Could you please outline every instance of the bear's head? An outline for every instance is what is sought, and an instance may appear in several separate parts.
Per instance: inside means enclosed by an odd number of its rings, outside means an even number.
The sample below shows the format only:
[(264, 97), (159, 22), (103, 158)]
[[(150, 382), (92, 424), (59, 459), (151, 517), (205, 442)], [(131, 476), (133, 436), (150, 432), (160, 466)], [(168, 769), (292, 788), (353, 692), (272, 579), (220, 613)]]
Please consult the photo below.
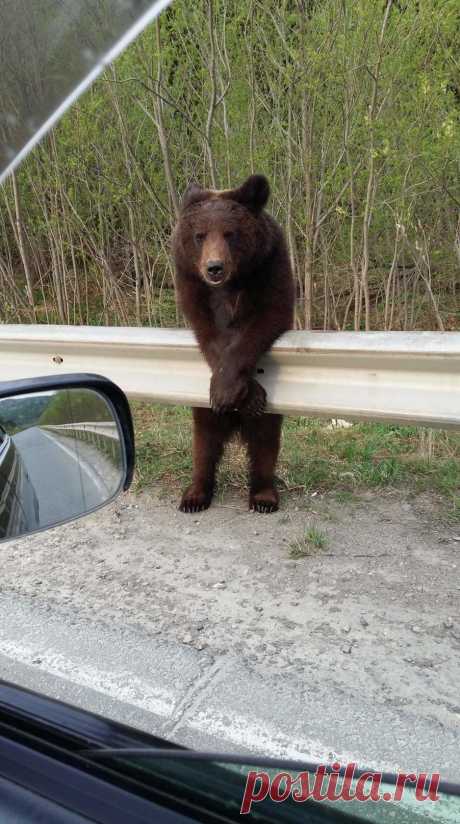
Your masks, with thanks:
[(256, 259), (259, 264), (266, 257), (269, 232), (262, 214), (270, 194), (268, 180), (263, 175), (252, 175), (237, 189), (218, 191), (204, 189), (196, 184), (191, 184), (185, 193), (181, 206), (180, 218), (174, 235), (174, 245), (176, 253), (189, 269), (200, 276), (209, 287), (217, 288), (240, 278), (253, 268)]

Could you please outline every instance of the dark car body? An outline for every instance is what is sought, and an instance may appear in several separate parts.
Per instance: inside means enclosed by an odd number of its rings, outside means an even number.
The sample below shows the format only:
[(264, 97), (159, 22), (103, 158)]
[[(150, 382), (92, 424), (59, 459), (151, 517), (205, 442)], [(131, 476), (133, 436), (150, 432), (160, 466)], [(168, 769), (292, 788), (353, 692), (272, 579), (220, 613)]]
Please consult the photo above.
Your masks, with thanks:
[[(243, 758), (195, 753), (173, 743), (75, 707), (70, 706), (0, 680), (0, 821), (76, 824), (89, 821), (101, 824), (129, 824), (203, 822), (234, 822), (246, 819), (264, 824), (301, 821), (305, 824), (356, 824), (360, 822), (414, 824), (428, 820), (439, 822), (457, 822), (460, 811), (460, 787), (444, 784), (442, 799), (437, 803), (442, 806), (431, 820), (431, 811), (404, 805), (371, 804), (372, 812), (358, 803), (358, 809), (310, 800), (301, 804), (290, 799), (280, 804), (268, 798), (253, 807), (250, 814), (242, 817), (240, 810), (250, 763), (261, 761), (249, 754)], [(286, 762), (279, 762), (276, 770), (287, 769)], [(139, 751), (145, 752), (147, 756), (139, 758)]]
[(8, 434), (0, 424), (0, 538), (7, 538), (22, 533), (34, 531), (39, 525), (39, 505), (37, 496), (20, 454), (14, 443), (14, 437)]

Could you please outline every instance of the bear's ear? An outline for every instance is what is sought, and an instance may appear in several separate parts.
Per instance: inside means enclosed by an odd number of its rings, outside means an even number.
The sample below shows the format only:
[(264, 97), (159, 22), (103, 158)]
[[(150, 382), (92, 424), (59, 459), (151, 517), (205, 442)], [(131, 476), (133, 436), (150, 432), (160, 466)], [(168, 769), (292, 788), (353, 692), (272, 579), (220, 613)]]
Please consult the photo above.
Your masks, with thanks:
[(267, 178), (262, 175), (251, 175), (239, 188), (230, 192), (226, 193), (226, 197), (240, 203), (256, 213), (261, 212), (265, 206), (270, 196), (270, 187)]
[(184, 210), (190, 206), (194, 203), (202, 199), (205, 194), (205, 190), (197, 184), (192, 182), (190, 183), (185, 192), (181, 204), (181, 209)]

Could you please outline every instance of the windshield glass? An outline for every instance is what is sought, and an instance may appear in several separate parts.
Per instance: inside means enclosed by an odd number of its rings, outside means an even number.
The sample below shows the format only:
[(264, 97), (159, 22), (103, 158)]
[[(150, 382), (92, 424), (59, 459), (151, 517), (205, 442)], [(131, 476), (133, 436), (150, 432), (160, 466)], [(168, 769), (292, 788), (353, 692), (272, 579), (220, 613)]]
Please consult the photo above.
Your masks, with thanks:
[(248, 757), (246, 764), (241, 757), (233, 764), (229, 755), (222, 763), (217, 753), (214, 759), (192, 753), (169, 752), (166, 756), (158, 752), (154, 755), (142, 754), (124, 754), (121, 750), (115, 755), (102, 756), (100, 751), (94, 759), (161, 791), (173, 790), (184, 800), (204, 805), (228, 816), (232, 820), (240, 815), (247, 815), (251, 820), (289, 822), (302, 820), (314, 823), (365, 822), (372, 824), (384, 824), (396, 821), (400, 824), (422, 824), (428, 819), (439, 824), (454, 824), (460, 816), (460, 796), (436, 789), (436, 782), (427, 777), (425, 783), (415, 787), (412, 780), (387, 780), (377, 772), (354, 776), (352, 771), (327, 775), (322, 769), (312, 770), (302, 767), (296, 771), (280, 764), (278, 768), (253, 765)]
[(0, 34), (0, 182), (40, 139), (97, 76), (161, 10), (169, 4), (170, 0), (45, 0), (33, 3), (29, 0), (0, 0), (1, 29)]

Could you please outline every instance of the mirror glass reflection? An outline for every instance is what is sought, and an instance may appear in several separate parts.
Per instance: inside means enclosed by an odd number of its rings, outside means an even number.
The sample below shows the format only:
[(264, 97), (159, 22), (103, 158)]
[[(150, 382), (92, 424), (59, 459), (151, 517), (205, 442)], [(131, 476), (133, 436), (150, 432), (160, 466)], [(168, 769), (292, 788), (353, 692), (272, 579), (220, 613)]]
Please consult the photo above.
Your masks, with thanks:
[(0, 540), (20, 536), (85, 514), (106, 503), (118, 494), (125, 475), (125, 458), (116, 416), (107, 400), (95, 390), (75, 388), (8, 397), (0, 400)]

